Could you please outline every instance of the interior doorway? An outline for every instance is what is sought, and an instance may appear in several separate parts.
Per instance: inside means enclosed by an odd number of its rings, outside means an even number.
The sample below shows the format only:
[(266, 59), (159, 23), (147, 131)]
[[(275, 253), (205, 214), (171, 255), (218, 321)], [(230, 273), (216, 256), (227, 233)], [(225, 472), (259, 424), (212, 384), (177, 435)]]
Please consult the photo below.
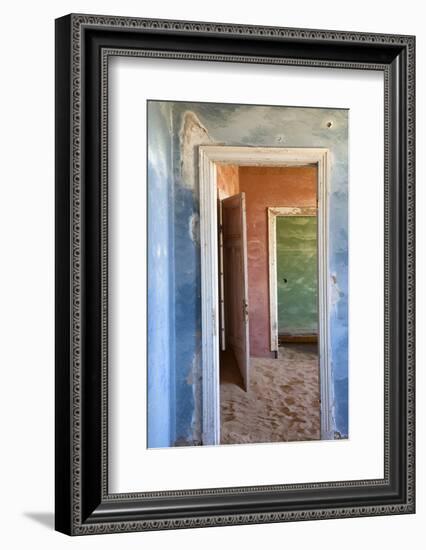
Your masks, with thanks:
[[(200, 220), (202, 256), (203, 370), (203, 444), (234, 443), (330, 438), (330, 392), (328, 359), (327, 274), (328, 267), (326, 219), (328, 163), (326, 149), (261, 149), (257, 148), (202, 146), (200, 150)], [(232, 171), (259, 179), (267, 169), (279, 182), (286, 169), (295, 176), (305, 173), (314, 174), (314, 196), (310, 196), (311, 206), (296, 207), (289, 194), (286, 206), (281, 206), (274, 188), (268, 196), (270, 207), (263, 206), (264, 198), (250, 202), (247, 213), (246, 192), (235, 183)], [(316, 419), (310, 424), (293, 403), (298, 384), (305, 384), (295, 397), (318, 403)], [(295, 256), (294, 241), (305, 249), (302, 261)], [(260, 265), (260, 259), (262, 242), (266, 248), (264, 267)], [(221, 174), (225, 168), (231, 169), (223, 184)], [(288, 261), (283, 263), (286, 274), (281, 273), (280, 255)], [(301, 297), (305, 300), (303, 307), (292, 307), (291, 301), (301, 304)], [(242, 425), (252, 426), (252, 434), (240, 429)], [(287, 234), (282, 244), (277, 239), (277, 224), (279, 236)], [(306, 246), (307, 239), (315, 245), (315, 251)], [(253, 189), (262, 194), (262, 186), (258, 184)], [(279, 308), (284, 296), (287, 306)], [(226, 416), (231, 408), (235, 417)], [(310, 277), (309, 284), (300, 281)], [(308, 387), (315, 388), (309, 396)], [(284, 403), (282, 391), (286, 392)]]

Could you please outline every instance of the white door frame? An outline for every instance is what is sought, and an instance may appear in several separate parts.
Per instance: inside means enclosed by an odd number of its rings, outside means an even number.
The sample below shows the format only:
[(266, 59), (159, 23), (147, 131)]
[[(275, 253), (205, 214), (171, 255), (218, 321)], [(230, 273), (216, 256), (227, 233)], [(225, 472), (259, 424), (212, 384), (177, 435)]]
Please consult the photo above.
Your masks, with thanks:
[(220, 398), (219, 375), (219, 328), (218, 265), (217, 198), (217, 163), (244, 166), (291, 166), (318, 165), (318, 248), (319, 302), (322, 307), (319, 316), (319, 348), (321, 411), (321, 439), (334, 439), (333, 404), (333, 393), (329, 355), (329, 325), (328, 320), (329, 302), (328, 205), (329, 167), (329, 150), (325, 148), (277, 148), (222, 146), (199, 146), (200, 219), (201, 271), (202, 347), (202, 432), (203, 445), (214, 445), (220, 443)]

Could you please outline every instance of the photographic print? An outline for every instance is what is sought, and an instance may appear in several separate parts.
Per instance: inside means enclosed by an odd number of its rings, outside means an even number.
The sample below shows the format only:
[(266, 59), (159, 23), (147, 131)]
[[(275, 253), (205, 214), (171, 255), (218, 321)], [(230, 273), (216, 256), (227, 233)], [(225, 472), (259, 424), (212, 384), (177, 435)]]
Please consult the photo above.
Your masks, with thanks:
[(148, 141), (148, 448), (209, 445), (277, 443), (300, 441), (345, 439), (349, 438), (348, 395), (348, 109), (162, 101), (147, 101)]

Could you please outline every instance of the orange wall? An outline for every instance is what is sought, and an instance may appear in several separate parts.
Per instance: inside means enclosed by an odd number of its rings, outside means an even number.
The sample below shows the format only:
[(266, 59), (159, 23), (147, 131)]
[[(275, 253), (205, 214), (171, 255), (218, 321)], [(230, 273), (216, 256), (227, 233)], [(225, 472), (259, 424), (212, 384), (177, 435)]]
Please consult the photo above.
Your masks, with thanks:
[(235, 165), (217, 164), (217, 178), (218, 198), (222, 200), (228, 197), (239, 193), (239, 167)]
[(317, 166), (304, 167), (239, 167), (239, 191), (246, 193), (248, 256), (249, 299), (250, 345), (250, 352), (251, 356), (266, 357), (274, 356), (270, 349), (269, 291), (268, 232), (268, 225), (267, 208), (282, 206), (316, 206)]

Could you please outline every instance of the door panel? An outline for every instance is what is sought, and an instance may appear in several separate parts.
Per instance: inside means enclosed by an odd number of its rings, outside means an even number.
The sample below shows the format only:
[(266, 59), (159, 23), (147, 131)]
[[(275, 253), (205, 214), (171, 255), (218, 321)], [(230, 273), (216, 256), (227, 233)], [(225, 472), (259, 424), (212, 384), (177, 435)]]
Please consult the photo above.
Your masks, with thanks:
[(241, 193), (222, 200), (222, 218), (224, 283), (226, 341), (227, 345), (233, 352), (242, 376), (246, 392), (249, 386), (249, 325), (248, 300), (247, 251), (246, 211), (245, 204), (245, 194)]
[(226, 348), (225, 327), (226, 322), (225, 317), (224, 286), (224, 263), (223, 240), (223, 232), (222, 201), (218, 199), (218, 236), (219, 252), (218, 256), (219, 278), (219, 322), (220, 344), (220, 350), (225, 352)]

